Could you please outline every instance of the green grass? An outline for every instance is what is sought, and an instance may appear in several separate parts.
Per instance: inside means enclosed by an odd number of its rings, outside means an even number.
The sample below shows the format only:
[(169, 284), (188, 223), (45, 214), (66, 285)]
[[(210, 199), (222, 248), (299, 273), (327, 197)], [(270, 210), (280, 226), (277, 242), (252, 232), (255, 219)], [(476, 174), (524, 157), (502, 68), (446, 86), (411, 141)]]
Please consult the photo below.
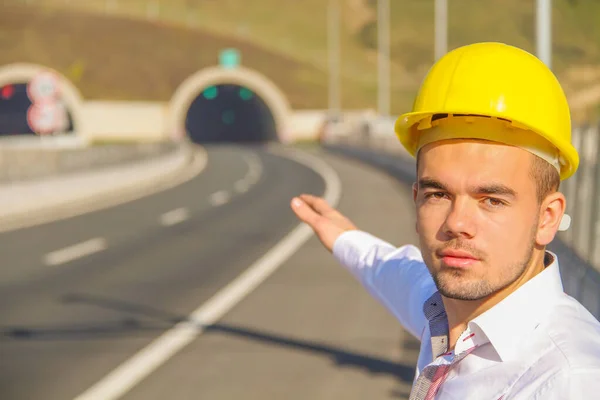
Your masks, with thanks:
[(0, 12), (0, 49), (0, 64), (15, 62), (33, 62), (55, 68), (73, 80), (77, 84), (85, 98), (96, 99), (168, 101), (182, 81), (198, 70), (216, 63), (219, 49), (230, 46), (238, 47), (243, 51), (244, 64), (266, 74), (287, 93), (292, 103), (298, 108), (322, 107), (326, 104), (321, 95), (326, 89), (326, 75), (321, 71), (309, 65), (245, 42), (199, 31), (192, 32), (184, 28), (121, 18), (112, 18), (58, 10), (34, 11), (28, 8), (13, 7), (7, 12)]
[[(9, 5), (20, 1), (12, 0), (3, 6), (9, 12), (0, 12), (0, 46), (9, 47), (10, 52), (0, 55), (0, 62), (17, 61), (26, 57), (29, 61), (47, 62), (76, 78), (87, 97), (146, 99), (167, 99), (179, 82), (196, 69), (216, 63), (219, 48), (234, 46), (242, 50), (243, 63), (268, 75), (289, 94), (292, 106), (299, 108), (321, 108), (327, 105), (327, 0), (220, 0), (216, 1), (160, 0), (158, 21), (145, 23), (148, 0), (112, 0), (119, 6), (106, 12), (104, 0), (69, 1), (59, 0), (31, 0), (38, 10), (46, 7), (69, 8), (70, 12), (43, 12)], [(392, 110), (396, 114), (409, 108), (416, 89), (433, 61), (433, 0), (391, 0)], [(449, 48), (479, 41), (502, 41), (535, 52), (535, 0), (449, 0)], [(576, 67), (600, 65), (600, 2), (593, 0), (553, 0), (553, 68), (569, 94), (596, 82), (577, 77)], [(377, 74), (375, 0), (341, 0), (343, 24), (341, 38), (343, 107), (348, 108), (375, 107)], [(135, 66), (136, 74), (127, 74), (121, 71), (126, 66)], [(20, 15), (19, 27), (13, 22), (12, 14)], [(90, 12), (91, 15), (73, 13), (75, 9)], [(94, 65), (104, 59), (103, 67)]]

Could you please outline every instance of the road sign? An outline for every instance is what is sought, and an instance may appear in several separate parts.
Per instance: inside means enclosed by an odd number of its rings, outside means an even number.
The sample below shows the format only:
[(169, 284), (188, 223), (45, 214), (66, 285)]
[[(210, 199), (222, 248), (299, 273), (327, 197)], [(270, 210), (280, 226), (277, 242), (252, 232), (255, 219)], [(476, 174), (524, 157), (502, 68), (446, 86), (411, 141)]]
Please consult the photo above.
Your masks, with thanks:
[(35, 103), (30, 106), (27, 113), (27, 120), (30, 127), (35, 133), (42, 135), (54, 133), (59, 131), (63, 131), (67, 129), (68, 120), (67, 116), (66, 109), (61, 103), (55, 102), (49, 102), (47, 103)]
[(235, 68), (239, 65), (240, 61), (240, 54), (238, 50), (233, 48), (229, 48), (221, 51), (219, 58), (220, 65), (224, 68), (231, 69)]
[(27, 94), (32, 103), (53, 101), (59, 97), (59, 81), (57, 76), (52, 72), (48, 71), (44, 71), (35, 76), (27, 85)]

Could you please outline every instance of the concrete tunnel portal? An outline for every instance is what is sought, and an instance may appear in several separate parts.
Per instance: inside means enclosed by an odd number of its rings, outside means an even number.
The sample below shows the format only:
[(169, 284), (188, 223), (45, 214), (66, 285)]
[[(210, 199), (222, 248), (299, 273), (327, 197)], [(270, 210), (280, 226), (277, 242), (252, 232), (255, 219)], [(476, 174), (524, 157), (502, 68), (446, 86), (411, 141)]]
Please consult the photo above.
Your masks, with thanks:
[(192, 141), (198, 143), (214, 143), (225, 142), (250, 143), (274, 141), (278, 141), (277, 127), (271, 110), (262, 97), (249, 88), (241, 85), (227, 83), (207, 86), (201, 92), (192, 102), (187, 112), (185, 122), (185, 131)]
[(274, 83), (265, 76), (254, 70), (241, 66), (232, 69), (215, 66), (199, 70), (180, 84), (169, 103), (168, 130), (177, 137), (187, 136), (191, 141), (198, 143), (236, 142), (241, 143), (254, 143), (276, 141), (285, 143), (290, 141), (289, 127), (291, 110), (286, 96)]
[[(45, 130), (44, 133), (83, 134), (82, 112), (83, 100), (77, 88), (65, 77), (56, 71), (41, 65), (24, 63), (16, 63), (0, 66), (0, 136), (34, 136), (32, 121), (38, 121), (38, 128), (43, 126), (54, 131)], [(54, 87), (54, 93), (46, 91), (46, 97), (40, 98), (40, 78), (44, 77), (46, 83), (49, 75), (53, 77)], [(37, 79), (36, 89), (27, 86)], [(53, 98), (48, 104), (48, 95)], [(66, 120), (62, 120), (61, 115), (65, 114)]]

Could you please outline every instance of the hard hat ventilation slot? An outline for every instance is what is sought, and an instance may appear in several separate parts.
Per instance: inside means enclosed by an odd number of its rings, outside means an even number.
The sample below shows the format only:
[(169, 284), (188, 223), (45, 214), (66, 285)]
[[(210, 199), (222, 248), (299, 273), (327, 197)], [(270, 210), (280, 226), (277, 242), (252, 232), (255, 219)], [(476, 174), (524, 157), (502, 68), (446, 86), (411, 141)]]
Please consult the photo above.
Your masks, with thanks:
[(475, 118), (480, 118), (495, 119), (510, 123), (512, 122), (508, 119), (486, 115), (477, 114), (447, 113), (438, 113), (430, 116), (430, 117), (420, 121), (418, 128), (418, 130), (427, 129), (435, 125), (440, 121), (446, 119), (450, 119), (456, 117), (466, 118), (466, 122), (473, 122)]

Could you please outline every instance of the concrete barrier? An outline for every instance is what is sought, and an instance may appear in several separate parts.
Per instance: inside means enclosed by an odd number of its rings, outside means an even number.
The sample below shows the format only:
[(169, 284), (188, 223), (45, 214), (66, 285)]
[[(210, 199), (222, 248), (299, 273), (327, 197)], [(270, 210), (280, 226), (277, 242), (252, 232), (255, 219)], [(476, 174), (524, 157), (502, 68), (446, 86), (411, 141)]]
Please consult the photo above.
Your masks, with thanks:
[(0, 144), (0, 184), (21, 181), (43, 179), (53, 176), (85, 171), (90, 171), (116, 165), (124, 165), (167, 154), (175, 151), (182, 145), (172, 141), (160, 141), (162, 142), (121, 144), (101, 144), (82, 147), (66, 146), (29, 146)]
[(90, 141), (103, 140), (115, 141), (144, 142), (163, 141), (171, 138), (166, 129), (167, 104), (159, 102), (127, 101), (86, 101), (82, 109), (82, 118), (85, 122), (86, 136)]

